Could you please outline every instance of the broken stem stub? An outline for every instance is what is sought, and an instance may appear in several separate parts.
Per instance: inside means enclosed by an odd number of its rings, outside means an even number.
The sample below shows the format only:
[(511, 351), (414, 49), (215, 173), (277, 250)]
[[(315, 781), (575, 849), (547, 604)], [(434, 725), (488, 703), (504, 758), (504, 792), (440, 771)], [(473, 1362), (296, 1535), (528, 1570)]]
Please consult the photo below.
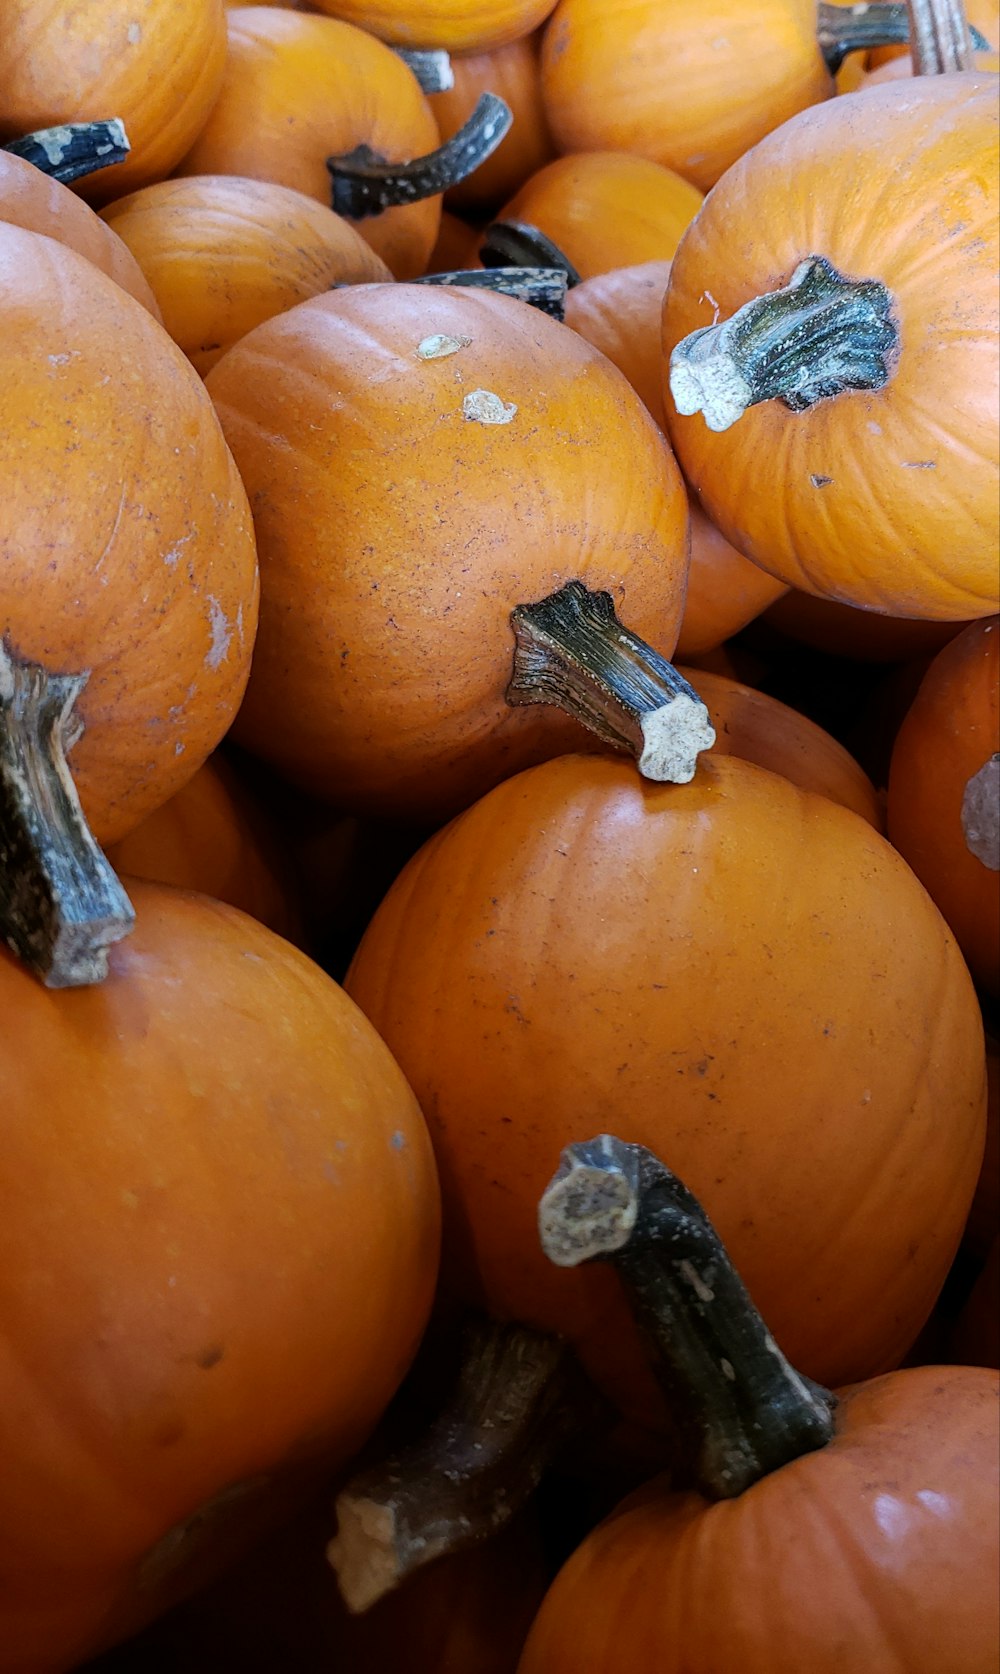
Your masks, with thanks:
[(422, 276), (413, 282), (438, 286), (451, 285), (488, 291), (509, 296), (541, 311), (560, 321), (564, 321), (567, 278), (563, 270), (531, 267), (495, 267), (487, 269), (455, 270)]
[(716, 741), (706, 705), (668, 660), (619, 622), (610, 593), (590, 591), (583, 582), (575, 579), (537, 603), (517, 606), (510, 616), (516, 642), (512, 677), (505, 694), (508, 705), (551, 704), (564, 710), (607, 743), (632, 753), (644, 778), (675, 783), (688, 783), (695, 773), (698, 755)]
[(37, 131), (5, 143), (2, 149), (29, 162), (51, 178), (65, 185), (124, 160), (131, 150), (122, 119), (67, 124)]
[(558, 1338), (522, 1327), (483, 1319), (469, 1329), (455, 1394), (425, 1434), (406, 1449), (353, 1477), (336, 1499), (338, 1531), (326, 1549), (344, 1601), (353, 1614), (365, 1611), (425, 1563), (488, 1539), (508, 1522), (534, 1491), (544, 1470), (571, 1437), (603, 1418), (605, 1410), (568, 1347)]
[(604, 1135), (564, 1149), (559, 1168), (539, 1202), (539, 1230), (543, 1250), (557, 1266), (572, 1267), (590, 1260), (607, 1260), (616, 1267), (688, 1457), (694, 1462), (696, 1485), (707, 1498), (734, 1498), (771, 1471), (827, 1444), (833, 1433), (834, 1396), (794, 1371), (771, 1337), (704, 1210), (690, 1191), (647, 1148)]
[(509, 266), (534, 267), (560, 270), (565, 274), (567, 286), (571, 289), (582, 282), (581, 275), (563, 251), (538, 228), (528, 223), (511, 220), (494, 222), (486, 229), (479, 253), (480, 258), (486, 268), (503, 268)]
[(89, 675), (52, 675), (36, 663), (19, 659), (5, 640), (0, 641), (0, 929), (11, 950), (50, 987), (80, 986), (99, 982), (107, 975), (109, 946), (129, 933), (134, 923), (134, 910), (111, 866), (88, 829), (66, 758), (82, 729), (73, 709)]
[(363, 143), (348, 154), (328, 158), (326, 165), (332, 179), (332, 207), (339, 215), (355, 220), (367, 218), (393, 207), (413, 203), (441, 193), (474, 172), (499, 145), (513, 122), (508, 104), (492, 93), (483, 93), (465, 124), (437, 149), (420, 158), (402, 162), (389, 162)]
[(449, 54), (445, 49), (407, 49), (397, 46), (393, 51), (407, 64), (425, 94), (435, 94), (451, 90), (454, 86), (454, 75)]

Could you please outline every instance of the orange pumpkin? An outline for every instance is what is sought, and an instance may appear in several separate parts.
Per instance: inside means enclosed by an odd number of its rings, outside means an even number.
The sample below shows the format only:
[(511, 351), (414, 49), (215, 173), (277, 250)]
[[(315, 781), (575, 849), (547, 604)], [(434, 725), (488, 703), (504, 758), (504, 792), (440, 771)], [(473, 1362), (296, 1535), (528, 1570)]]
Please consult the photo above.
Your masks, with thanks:
[(260, 322), (336, 285), (391, 279), (385, 263), (351, 225), (304, 194), (272, 182), (228, 176), (190, 176), (157, 183), (112, 204), (103, 213), (106, 222), (130, 249), (156, 295), (166, 329), (202, 375), (237, 341)]
[[(332, 190), (326, 159), (365, 145), (383, 159), (394, 161), (416, 158), (437, 147), (439, 135), (432, 111), (414, 76), (399, 56), (364, 30), (331, 19), (264, 6), (237, 7), (228, 12), (228, 48), (222, 89), (209, 117), (176, 172), (183, 175), (235, 175), (283, 184), (331, 206)], [(422, 274), (437, 233), (441, 207), (440, 196), (390, 209), (358, 222), (359, 232), (398, 278)]]
[(970, 625), (936, 656), (897, 735), (889, 773), (888, 820), (890, 838), (931, 894), (954, 932), (977, 981), (994, 994), (1000, 994), (1000, 660), (1000, 617)]
[(764, 616), (765, 623), (792, 639), (827, 654), (863, 662), (900, 662), (934, 655), (953, 639), (966, 624), (952, 621), (943, 622), (891, 616), (864, 610), (852, 605), (791, 589), (770, 605)]
[(964, 1236), (964, 1244), (980, 1261), (984, 1258), (996, 1234), (1000, 1216), (1000, 1043), (987, 1033), (987, 1067), (988, 1093), (986, 1141), (981, 1171)]
[(660, 1409), (609, 1275), (558, 1273), (544, 1262), (533, 1235), (536, 1202), (560, 1145), (601, 1123), (670, 1156), (704, 1199), (785, 1351), (811, 1376), (838, 1383), (895, 1365), (931, 1308), (957, 1245), (981, 1163), (985, 1098), (982, 1023), (967, 969), (936, 908), (893, 848), (857, 815), (736, 757), (708, 755), (689, 785), (644, 785), (631, 764), (603, 757), (562, 756), (505, 782), (425, 844), (391, 888), (363, 938), (345, 984), (393, 1050), (427, 1114), (444, 1183), (448, 1287), (507, 1317), (568, 1335), (590, 1371), (632, 1416), (654, 1422)]
[(438, 48), (460, 53), (478, 53), (500, 46), (532, 32), (552, 11), (554, 0), (476, 0), (471, 6), (468, 0), (394, 0), (313, 0), (317, 10), (359, 25), (384, 40), (405, 48)]
[(769, 136), (730, 170), (685, 236), (674, 262), (664, 313), (664, 345), (671, 359), (668, 423), (683, 468), (713, 521), (740, 551), (796, 588), (892, 615), (957, 621), (989, 614), (998, 604), (997, 297), (993, 253), (997, 231), (997, 102), (991, 78), (961, 72), (866, 91), (803, 113)]
[(496, 150), (468, 177), (445, 192), (445, 205), (466, 212), (495, 210), (555, 154), (543, 111), (539, 73), (540, 36), (537, 32), (492, 50), (452, 58), (453, 88), (429, 97), (442, 139), (450, 138), (470, 116), (481, 93), (492, 92), (503, 99), (514, 116), (511, 129)]
[(222, 85), (226, 48), (226, 14), (223, 0), (171, 0), (171, 4), (136, 6), (135, 0), (92, 0), (86, 7), (49, 4), (49, 0), (4, 0), (4, 29), (0, 38), (0, 139), (9, 139), (34, 130), (89, 119), (122, 118), (131, 149), (125, 161), (82, 179), (77, 188), (89, 201), (101, 203), (166, 175), (185, 153), (204, 124)]
[(463, 806), (500, 778), (585, 736), (577, 723), (537, 708), (512, 708), (504, 701), (516, 647), (509, 616), (516, 605), (541, 600), (573, 578), (614, 593), (624, 621), (669, 656), (681, 612), (687, 563), (687, 497), (668, 448), (624, 377), (576, 334), (513, 299), (454, 287), (360, 286), (310, 301), (250, 332), (212, 371), (206, 380), (253, 503), (262, 558), (264, 605), (251, 682), (236, 731), (240, 741), (302, 787), (352, 811), (375, 811), (428, 824)]
[(5, 1665), (25, 1674), (52, 1674), (138, 1626), (198, 1574), (198, 1557), (235, 1522), (249, 1529), (295, 1467), (341, 1464), (356, 1451), (396, 1389), (417, 1344), (431, 1300), (437, 1260), (437, 1187), (426, 1130), (412, 1094), (386, 1048), (335, 984), (293, 948), (232, 908), (152, 885), (138, 884), (136, 934), (112, 952), (111, 976), (102, 987), (53, 997), (0, 955), (3, 1015), (16, 1030), (18, 1048), (0, 1063), (4, 1196), (0, 1227), (0, 1316), (7, 1350), (0, 1362), (0, 1408), (5, 1464), (0, 1483), (1, 1633)]
[(468, 270), (478, 266), (478, 250), (481, 238), (481, 231), (445, 210), (442, 214), (437, 241), (427, 261), (427, 274), (446, 273)]

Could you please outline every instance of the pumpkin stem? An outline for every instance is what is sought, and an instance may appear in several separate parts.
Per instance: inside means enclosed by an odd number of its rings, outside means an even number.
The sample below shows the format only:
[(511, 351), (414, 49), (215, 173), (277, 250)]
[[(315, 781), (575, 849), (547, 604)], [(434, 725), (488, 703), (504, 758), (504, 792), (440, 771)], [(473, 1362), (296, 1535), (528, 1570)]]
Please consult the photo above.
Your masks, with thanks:
[(819, 46), (831, 76), (835, 76), (850, 53), (887, 45), (903, 44), (909, 41), (909, 17), (904, 0), (872, 0), (866, 5), (845, 7), (819, 0), (817, 36)]
[(974, 44), (962, 0), (906, 0), (910, 21), (910, 41), (915, 75), (928, 75), (975, 69), (974, 49), (983, 50), (989, 46), (978, 33)]
[(405, 1450), (354, 1477), (336, 1499), (338, 1531), (326, 1551), (349, 1611), (362, 1613), (424, 1564), (489, 1538), (511, 1519), (534, 1491), (545, 1468), (574, 1434), (592, 1425), (605, 1410), (568, 1347), (558, 1338), (523, 1327), (482, 1319), (470, 1326), (455, 1394), (423, 1436)]
[(492, 93), (483, 93), (465, 124), (436, 150), (420, 158), (404, 162), (388, 162), (365, 144), (344, 155), (326, 159), (332, 179), (332, 208), (346, 218), (357, 220), (376, 215), (391, 207), (408, 204), (442, 193), (472, 173), (499, 145), (511, 126), (512, 113), (504, 101)]
[(487, 227), (479, 254), (485, 267), (498, 268), (513, 265), (560, 269), (566, 276), (567, 286), (571, 288), (581, 283), (581, 275), (560, 248), (539, 229), (530, 224), (516, 221), (498, 221)]
[(878, 390), (888, 382), (898, 345), (898, 329), (892, 317), (893, 295), (878, 280), (853, 280), (841, 275), (825, 257), (813, 255), (799, 263), (787, 287), (752, 299), (726, 321), (694, 331), (675, 346), (670, 361), (669, 384), (678, 412), (687, 416), (702, 411), (709, 430), (726, 431), (750, 406), (778, 398), (795, 413), (805, 411), (818, 401), (851, 390)]
[(107, 974), (109, 946), (131, 932), (134, 912), (114, 871), (88, 829), (66, 758), (84, 730), (73, 708), (90, 675), (52, 675), (35, 663), (18, 658), (5, 639), (0, 640), (0, 928), (9, 947), (50, 987), (81, 986), (101, 981)]
[(548, 314), (559, 321), (564, 321), (567, 280), (565, 272), (559, 268), (512, 266), (467, 270), (456, 270), (421, 276), (413, 282), (440, 286), (444, 285), (483, 289), (515, 298)]
[(619, 622), (609, 592), (593, 592), (576, 579), (535, 604), (516, 606), (511, 616), (516, 642), (512, 677), (505, 696), (509, 705), (556, 704), (612, 746), (633, 753), (645, 778), (684, 784), (694, 776), (698, 754), (716, 741), (707, 708), (692, 687), (665, 658)]
[(4, 144), (2, 149), (31, 163), (48, 176), (65, 185), (124, 160), (131, 150), (122, 119), (114, 118), (108, 120), (67, 124), (36, 131)]
[(647, 1148), (606, 1135), (567, 1148), (538, 1208), (542, 1248), (554, 1265), (572, 1267), (589, 1260), (611, 1260), (620, 1276), (687, 1453), (695, 1465), (697, 1487), (710, 1499), (735, 1498), (767, 1473), (827, 1443), (833, 1434), (833, 1395), (796, 1373), (782, 1354), (754, 1306), (707, 1215), (694, 1195)]
[(424, 94), (435, 94), (451, 90), (454, 86), (454, 77), (449, 53), (443, 49), (406, 49), (399, 47), (393, 49), (412, 71)]

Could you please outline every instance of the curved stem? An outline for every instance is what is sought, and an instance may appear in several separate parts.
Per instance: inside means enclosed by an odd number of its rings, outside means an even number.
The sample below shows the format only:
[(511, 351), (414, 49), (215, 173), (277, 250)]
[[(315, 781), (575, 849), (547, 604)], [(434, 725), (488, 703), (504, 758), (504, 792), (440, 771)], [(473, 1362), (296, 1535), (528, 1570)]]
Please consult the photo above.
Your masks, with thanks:
[(418, 201), (441, 193), (469, 175), (496, 150), (512, 124), (512, 113), (504, 101), (492, 93), (483, 93), (467, 122), (437, 149), (423, 157), (405, 162), (388, 162), (364, 144), (344, 156), (328, 158), (326, 165), (332, 177), (332, 207), (339, 215), (356, 220), (378, 214), (389, 208)]
[(751, 405), (778, 398), (794, 412), (804, 411), (820, 400), (851, 390), (878, 390), (889, 381), (899, 341), (891, 292), (880, 281), (846, 279), (823, 256), (812, 255), (799, 264), (786, 288), (752, 299), (727, 321), (695, 331), (676, 345), (670, 359), (669, 384), (678, 413), (688, 415), (702, 411), (709, 429), (719, 432), (731, 427)]
[(451, 90), (454, 86), (454, 75), (449, 54), (445, 49), (408, 49), (397, 47), (393, 51), (407, 64), (425, 94), (435, 94)]
[(487, 1539), (505, 1525), (534, 1491), (545, 1468), (573, 1435), (602, 1419), (605, 1410), (567, 1346), (557, 1338), (518, 1326), (482, 1320), (470, 1328), (455, 1393), (428, 1431), (410, 1447), (353, 1477), (336, 1501), (338, 1531), (326, 1550), (348, 1610), (360, 1614), (425, 1563)]
[(565, 272), (558, 268), (514, 267), (465, 270), (455, 270), (422, 276), (413, 282), (438, 286), (445, 285), (482, 289), (512, 297), (546, 313), (560, 321), (564, 321), (567, 280)]
[(516, 639), (513, 674), (505, 695), (509, 705), (552, 704), (560, 707), (608, 743), (635, 755), (641, 774), (650, 779), (684, 784), (694, 776), (698, 754), (716, 741), (707, 708), (690, 685), (667, 660), (618, 621), (610, 593), (590, 591), (581, 581), (572, 581), (536, 604), (517, 606), (510, 616)]
[(121, 118), (107, 120), (67, 124), (37, 131), (5, 143), (1, 149), (27, 160), (48, 176), (66, 185), (97, 171), (123, 161), (131, 149)]
[(89, 676), (49, 675), (40, 665), (18, 658), (4, 639), (0, 643), (0, 928), (10, 948), (50, 987), (80, 986), (101, 981), (107, 974), (109, 945), (129, 934), (135, 915), (119, 880), (88, 829), (65, 757), (83, 732), (73, 707)]
[(479, 254), (485, 267), (528, 266), (561, 270), (565, 275), (569, 289), (581, 283), (581, 276), (570, 261), (554, 242), (533, 225), (516, 221), (500, 221), (491, 224), (486, 230)]
[(906, 0), (910, 21), (910, 39), (915, 75), (928, 75), (975, 69), (973, 44), (962, 0)]
[(850, 53), (887, 45), (904, 44), (909, 41), (909, 17), (904, 0), (872, 0), (866, 5), (845, 7), (819, 0), (817, 36), (819, 46), (830, 74), (835, 76)]
[(543, 1251), (557, 1265), (571, 1267), (589, 1260), (611, 1260), (620, 1276), (679, 1431), (696, 1463), (698, 1488), (710, 1499), (735, 1498), (763, 1476), (828, 1442), (832, 1435), (834, 1396), (795, 1372), (772, 1339), (699, 1201), (650, 1151), (606, 1135), (563, 1151), (559, 1169), (540, 1200), (539, 1227)]

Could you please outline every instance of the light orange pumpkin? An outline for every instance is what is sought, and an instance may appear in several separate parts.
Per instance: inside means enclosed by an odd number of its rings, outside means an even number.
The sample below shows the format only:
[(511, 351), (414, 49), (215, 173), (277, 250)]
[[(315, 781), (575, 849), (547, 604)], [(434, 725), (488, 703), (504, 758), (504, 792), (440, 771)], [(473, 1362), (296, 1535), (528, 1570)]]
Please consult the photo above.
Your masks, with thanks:
[(494, 210), (556, 154), (543, 111), (539, 73), (540, 34), (536, 32), (491, 50), (451, 58), (453, 88), (429, 98), (443, 140), (450, 138), (470, 116), (480, 95), (490, 91), (503, 99), (513, 114), (511, 129), (496, 150), (471, 175), (445, 192), (445, 206), (466, 212)]
[(318, 10), (358, 25), (396, 46), (418, 49), (437, 48), (457, 53), (479, 53), (508, 43), (532, 32), (552, 11), (554, 0), (474, 0), (406, 0), (311, 0)]

